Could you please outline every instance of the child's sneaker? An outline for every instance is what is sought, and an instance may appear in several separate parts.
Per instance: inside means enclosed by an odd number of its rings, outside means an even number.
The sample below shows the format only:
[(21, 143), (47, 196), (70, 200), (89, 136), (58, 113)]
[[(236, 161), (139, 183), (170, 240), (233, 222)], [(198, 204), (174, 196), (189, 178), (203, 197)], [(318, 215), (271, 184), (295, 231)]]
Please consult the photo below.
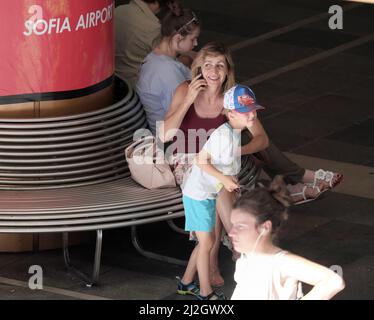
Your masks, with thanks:
[(212, 291), (209, 295), (205, 296), (199, 295), (201, 294), (196, 295), (196, 296), (198, 300), (226, 300), (226, 298), (224, 294), (222, 293), (218, 293), (214, 291)]
[(180, 278), (178, 277), (177, 276), (178, 281), (177, 288), (177, 293), (181, 295), (189, 295), (198, 296), (200, 293), (199, 287), (194, 280), (191, 283), (187, 284), (183, 284)]

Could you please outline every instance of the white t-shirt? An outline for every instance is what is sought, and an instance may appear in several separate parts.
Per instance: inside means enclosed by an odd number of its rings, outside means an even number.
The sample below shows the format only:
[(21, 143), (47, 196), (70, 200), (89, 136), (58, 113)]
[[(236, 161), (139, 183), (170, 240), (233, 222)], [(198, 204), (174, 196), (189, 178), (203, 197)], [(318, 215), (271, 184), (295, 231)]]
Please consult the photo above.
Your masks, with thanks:
[(183, 82), (191, 79), (191, 73), (190, 69), (180, 62), (165, 55), (158, 55), (152, 52), (144, 59), (144, 60), (141, 66), (138, 81), (136, 86), (136, 90), (146, 113), (147, 120), (150, 128), (153, 134), (156, 135), (156, 121), (162, 121), (171, 103), (176, 88)]
[(284, 257), (287, 253), (287, 251), (281, 251), (273, 255), (262, 255), (258, 254), (246, 256), (243, 253), (236, 263), (236, 268), (234, 278), (237, 284), (232, 296), (230, 300), (294, 300), (302, 297), (301, 283), (296, 280), (297, 279), (288, 278), (284, 281), (282, 281), (280, 272), (282, 264), (284, 263)]
[[(211, 155), (211, 163), (214, 167), (225, 175), (235, 176), (240, 172), (241, 160), (240, 154), (241, 138), (240, 130), (234, 130), (227, 121), (216, 129), (202, 148), (206, 151)], [(187, 178), (185, 183), (182, 187), (183, 194), (193, 199), (198, 200), (215, 199), (222, 188), (223, 184), (213, 176), (210, 175), (194, 164), (191, 169), (191, 172)]]

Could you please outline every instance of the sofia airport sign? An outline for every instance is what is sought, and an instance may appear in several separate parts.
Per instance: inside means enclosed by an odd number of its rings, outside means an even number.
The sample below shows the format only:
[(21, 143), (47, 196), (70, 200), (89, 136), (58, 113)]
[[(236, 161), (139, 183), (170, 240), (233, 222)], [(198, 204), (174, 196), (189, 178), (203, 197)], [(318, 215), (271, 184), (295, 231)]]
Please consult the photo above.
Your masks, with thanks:
[(10, 96), (39, 93), (68, 91), (90, 87), (108, 78), (114, 73), (113, 48), (113, 21), (114, 5), (113, 0), (80, 1), (72, 0), (46, 1), (38, 0), (18, 0), (16, 1), (4, 1), (0, 15), (0, 51), (1, 55), (0, 64), (0, 96)]

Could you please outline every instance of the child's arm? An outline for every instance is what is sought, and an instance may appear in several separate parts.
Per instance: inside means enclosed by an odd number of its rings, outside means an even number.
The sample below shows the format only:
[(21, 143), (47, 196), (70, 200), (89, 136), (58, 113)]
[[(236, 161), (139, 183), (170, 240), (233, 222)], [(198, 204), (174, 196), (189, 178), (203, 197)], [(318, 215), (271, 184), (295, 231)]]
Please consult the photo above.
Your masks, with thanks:
[(345, 285), (344, 280), (337, 274), (333, 271), (323, 266), (296, 255), (292, 254), (286, 254), (284, 257), (285, 261), (282, 264), (281, 271), (282, 277), (291, 277), (313, 286), (312, 290), (301, 299), (306, 300), (328, 300), (335, 296), (339, 292), (344, 289)]
[(206, 150), (202, 149), (197, 155), (195, 159), (194, 158), (194, 163), (202, 170), (218, 179), (224, 185), (225, 189), (231, 192), (240, 187), (233, 176), (226, 176), (223, 174), (212, 165), (210, 161), (211, 160), (211, 156), (210, 155)]
[(265, 149), (269, 146), (269, 140), (265, 130), (264, 129), (261, 123), (258, 119), (255, 119), (253, 124), (250, 128), (249, 126), (248, 129), (253, 137), (249, 143), (241, 147), (241, 154), (243, 155), (248, 154), (252, 154), (261, 151)]

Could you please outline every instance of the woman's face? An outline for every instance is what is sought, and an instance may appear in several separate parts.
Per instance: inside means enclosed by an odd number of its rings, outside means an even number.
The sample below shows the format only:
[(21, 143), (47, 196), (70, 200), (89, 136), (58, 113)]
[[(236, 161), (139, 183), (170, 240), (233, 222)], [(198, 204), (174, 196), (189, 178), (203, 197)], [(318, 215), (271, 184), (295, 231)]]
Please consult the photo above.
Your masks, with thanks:
[(190, 51), (195, 47), (197, 46), (198, 42), (199, 41), (197, 41), (200, 34), (200, 28), (198, 27), (196, 27), (193, 32), (182, 38), (183, 39), (178, 42), (178, 50), (176, 50), (180, 53), (185, 53)]
[(207, 56), (204, 60), (202, 67), (202, 72), (203, 76), (207, 82), (208, 86), (214, 86), (221, 87), (226, 79), (228, 72), (228, 68), (225, 57), (222, 55), (217, 56)]
[(256, 224), (256, 219), (252, 214), (245, 212), (241, 209), (235, 209), (231, 212), (231, 216), (230, 218), (232, 225), (229, 235), (231, 237), (233, 246), (235, 250), (240, 253), (244, 253), (248, 254), (253, 250), (255, 243), (260, 234), (260, 233)]

